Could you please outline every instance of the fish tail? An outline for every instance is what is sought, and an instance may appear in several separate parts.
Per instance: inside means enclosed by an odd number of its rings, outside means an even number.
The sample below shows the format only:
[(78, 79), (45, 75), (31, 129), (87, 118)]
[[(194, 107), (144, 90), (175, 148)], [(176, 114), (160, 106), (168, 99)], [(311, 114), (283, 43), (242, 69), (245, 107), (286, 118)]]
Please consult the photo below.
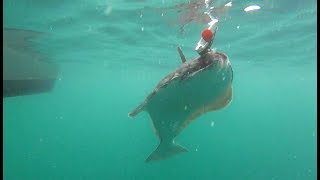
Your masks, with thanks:
[(172, 142), (173, 143), (164, 143), (160, 142), (160, 143), (156, 149), (151, 153), (145, 161), (147, 163), (151, 161), (160, 160), (162, 160), (170, 157), (184, 152), (188, 152), (189, 151), (185, 148), (179, 145)]

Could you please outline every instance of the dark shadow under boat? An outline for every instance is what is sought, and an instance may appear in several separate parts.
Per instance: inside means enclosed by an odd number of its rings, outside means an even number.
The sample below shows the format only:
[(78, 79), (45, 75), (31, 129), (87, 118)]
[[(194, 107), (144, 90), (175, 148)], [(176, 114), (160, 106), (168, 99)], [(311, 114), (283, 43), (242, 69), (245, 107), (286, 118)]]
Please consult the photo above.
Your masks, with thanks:
[(5, 28), (3, 32), (3, 96), (6, 97), (20, 96), (36, 94), (41, 93), (48, 92), (52, 90), (55, 84), (57, 78), (58, 72), (58, 68), (57, 64), (45, 61), (45, 57), (40, 53), (36, 52), (33, 48), (30, 39), (44, 34), (42, 33), (28, 30), (16, 29)]

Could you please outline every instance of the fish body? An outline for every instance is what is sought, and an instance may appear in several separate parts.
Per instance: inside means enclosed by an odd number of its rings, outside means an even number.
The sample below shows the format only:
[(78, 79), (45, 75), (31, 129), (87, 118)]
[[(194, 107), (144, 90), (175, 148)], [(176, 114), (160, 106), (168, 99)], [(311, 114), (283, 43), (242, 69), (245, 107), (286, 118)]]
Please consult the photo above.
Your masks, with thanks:
[(129, 113), (129, 117), (133, 117), (142, 111), (146, 111), (150, 115), (155, 133), (159, 139), (160, 143), (154, 152), (153, 151), (145, 161), (148, 162), (167, 158), (180, 153), (189, 151), (187, 149), (177, 144), (174, 140), (187, 125), (198, 117), (210, 111), (214, 111), (222, 108), (229, 104), (232, 98), (232, 87), (233, 71), (229, 59), (225, 54), (217, 52), (209, 52), (204, 55), (192, 60), (185, 62), (178, 68), (161, 80), (152, 92), (147, 97), (144, 102), (131, 112)]

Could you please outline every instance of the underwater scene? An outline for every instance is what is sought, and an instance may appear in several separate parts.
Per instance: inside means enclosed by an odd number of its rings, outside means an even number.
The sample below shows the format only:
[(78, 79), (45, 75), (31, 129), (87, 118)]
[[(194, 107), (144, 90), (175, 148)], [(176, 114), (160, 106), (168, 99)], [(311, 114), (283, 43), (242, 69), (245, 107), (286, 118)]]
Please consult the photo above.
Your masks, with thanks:
[(117, 0), (5, 0), (3, 4), (3, 58), (3, 173), (4, 180), (300, 180), (315, 180), (317, 176), (317, 67), (317, 0)]

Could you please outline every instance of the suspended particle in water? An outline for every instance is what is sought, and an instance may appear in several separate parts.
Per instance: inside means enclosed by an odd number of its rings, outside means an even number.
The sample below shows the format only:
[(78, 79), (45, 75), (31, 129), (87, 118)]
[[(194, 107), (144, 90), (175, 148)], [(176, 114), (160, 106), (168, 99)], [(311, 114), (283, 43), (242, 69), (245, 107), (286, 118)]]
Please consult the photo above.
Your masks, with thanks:
[(301, 172), (298, 171), (297, 174), (297, 176), (301, 176)]
[(235, 28), (239, 29), (241, 27), (239, 25)]
[(212, 128), (215, 124), (214, 121), (211, 121), (211, 126)]
[(38, 140), (41, 142), (43, 142), (43, 139), (41, 138)]
[(308, 173), (311, 173), (313, 171), (310, 169), (308, 169)]
[(162, 13), (161, 15), (163, 18), (164, 14), (164, 13)]
[(140, 18), (144, 17), (143, 16), (143, 14), (140, 14)]
[(144, 31), (144, 27), (141, 27), (141, 31)]
[(161, 60), (159, 58), (158, 62), (159, 66), (161, 64)]
[(197, 152), (198, 150), (196, 147), (195, 151)]
[(104, 14), (107, 16), (111, 14), (112, 10), (112, 6), (110, 5), (108, 5), (104, 11)]
[(92, 26), (90, 24), (88, 27), (88, 32), (92, 31)]
[(189, 109), (188, 108), (185, 104), (184, 109), (185, 110)]

